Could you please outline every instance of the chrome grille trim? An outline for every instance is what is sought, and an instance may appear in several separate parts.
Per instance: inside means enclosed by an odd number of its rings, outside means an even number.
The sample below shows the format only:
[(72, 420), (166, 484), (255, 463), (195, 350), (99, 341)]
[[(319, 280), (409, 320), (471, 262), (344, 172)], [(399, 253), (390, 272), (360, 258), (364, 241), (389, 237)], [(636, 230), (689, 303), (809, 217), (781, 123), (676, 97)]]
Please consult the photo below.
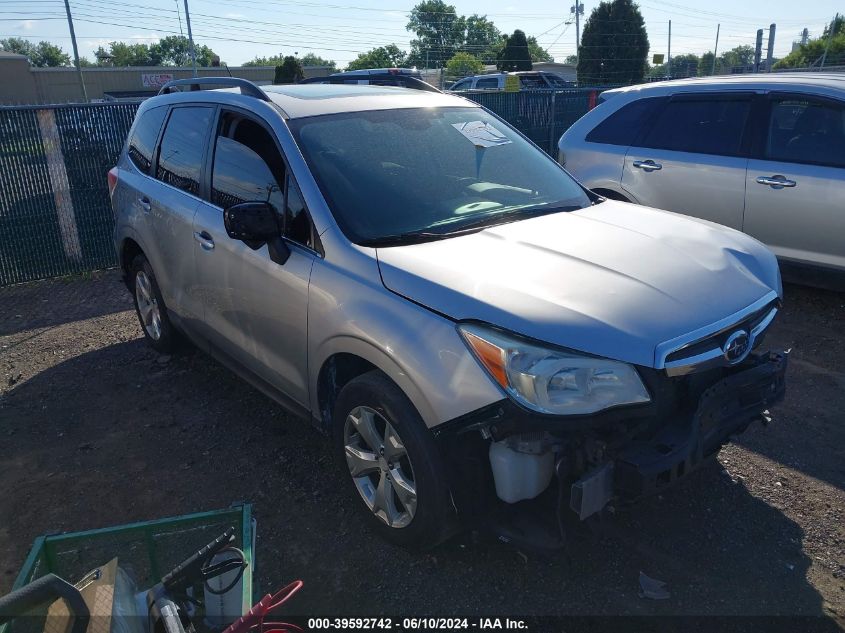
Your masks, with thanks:
[[(670, 355), (684, 348), (704, 341), (733, 326), (741, 323), (757, 312), (779, 299), (778, 293), (771, 291), (762, 298), (741, 310), (716, 322), (660, 344), (655, 348), (655, 369), (665, 369), (668, 375), (673, 376), (684, 375), (716, 366), (724, 366), (729, 364), (725, 359), (721, 347), (717, 345), (710, 349), (692, 356), (670, 361), (666, 360)], [(775, 305), (749, 333), (749, 346), (753, 349), (756, 341), (771, 323), (779, 308)]]

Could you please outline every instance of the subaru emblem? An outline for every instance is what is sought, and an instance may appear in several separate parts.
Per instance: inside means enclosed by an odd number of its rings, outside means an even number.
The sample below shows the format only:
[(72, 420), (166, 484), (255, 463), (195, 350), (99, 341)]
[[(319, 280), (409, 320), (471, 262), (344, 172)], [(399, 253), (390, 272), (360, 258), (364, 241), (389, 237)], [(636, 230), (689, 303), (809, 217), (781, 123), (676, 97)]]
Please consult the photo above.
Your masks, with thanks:
[(729, 364), (734, 365), (744, 360), (750, 351), (750, 342), (748, 333), (744, 330), (738, 330), (730, 335), (722, 348), (724, 358)]

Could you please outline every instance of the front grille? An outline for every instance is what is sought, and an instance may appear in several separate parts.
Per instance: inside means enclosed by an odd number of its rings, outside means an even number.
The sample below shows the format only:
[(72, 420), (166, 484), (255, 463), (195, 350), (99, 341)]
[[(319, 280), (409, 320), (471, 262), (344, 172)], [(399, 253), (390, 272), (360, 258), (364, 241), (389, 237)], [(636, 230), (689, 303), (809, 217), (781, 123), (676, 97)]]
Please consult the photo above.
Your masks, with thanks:
[[(778, 300), (776, 299), (749, 315), (740, 321), (724, 328), (698, 341), (686, 345), (668, 354), (666, 358), (667, 363), (674, 363), (695, 357), (711, 350), (722, 348), (730, 335), (738, 330), (744, 330), (750, 334), (760, 323), (764, 321), (771, 311), (777, 307)], [(762, 340), (763, 332), (760, 332), (756, 340), (758, 342)]]

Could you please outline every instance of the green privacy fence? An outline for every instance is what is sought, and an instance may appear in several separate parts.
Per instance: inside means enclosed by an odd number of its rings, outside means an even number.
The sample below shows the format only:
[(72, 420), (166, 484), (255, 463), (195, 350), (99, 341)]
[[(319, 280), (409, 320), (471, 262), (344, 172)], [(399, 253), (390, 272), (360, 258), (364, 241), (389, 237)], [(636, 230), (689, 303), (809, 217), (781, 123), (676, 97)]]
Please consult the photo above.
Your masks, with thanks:
[(138, 103), (122, 103), (37, 107), (0, 107), (0, 286), (21, 282), (105, 268), (115, 265), (116, 259), (111, 240), (113, 221), (108, 196), (107, 172), (114, 165), (138, 107)]
[[(137, 103), (0, 107), (0, 286), (111, 267), (117, 264), (112, 241), (113, 218), (108, 197), (107, 172), (115, 164), (138, 107)], [(557, 139), (568, 126), (595, 105), (598, 89), (578, 89), (555, 92), (468, 92), (462, 94), (493, 111), (515, 126), (551, 155), (555, 155)]]

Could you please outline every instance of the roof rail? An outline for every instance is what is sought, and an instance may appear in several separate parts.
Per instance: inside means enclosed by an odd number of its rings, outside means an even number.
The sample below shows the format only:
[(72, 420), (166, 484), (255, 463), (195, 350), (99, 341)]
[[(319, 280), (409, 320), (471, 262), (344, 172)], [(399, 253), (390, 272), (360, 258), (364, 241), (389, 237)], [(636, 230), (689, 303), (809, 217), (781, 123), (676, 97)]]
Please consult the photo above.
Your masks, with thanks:
[(236, 87), (240, 88), (241, 94), (254, 97), (267, 102), (271, 101), (267, 94), (254, 83), (248, 80), (242, 78), (226, 77), (199, 77), (195, 78), (173, 80), (166, 83), (160, 90), (157, 95), (169, 94), (180, 91), (175, 88), (181, 86), (190, 86), (190, 91), (196, 91), (201, 90), (201, 85), (212, 85), (220, 87)]
[(341, 74), (329, 76), (305, 79), (299, 82), (301, 84), (318, 83), (339, 84), (356, 85), (354, 84), (367, 85), (391, 85), (432, 92), (441, 92), (438, 88), (420, 79), (404, 74), (382, 73), (376, 74), (362, 75)]

